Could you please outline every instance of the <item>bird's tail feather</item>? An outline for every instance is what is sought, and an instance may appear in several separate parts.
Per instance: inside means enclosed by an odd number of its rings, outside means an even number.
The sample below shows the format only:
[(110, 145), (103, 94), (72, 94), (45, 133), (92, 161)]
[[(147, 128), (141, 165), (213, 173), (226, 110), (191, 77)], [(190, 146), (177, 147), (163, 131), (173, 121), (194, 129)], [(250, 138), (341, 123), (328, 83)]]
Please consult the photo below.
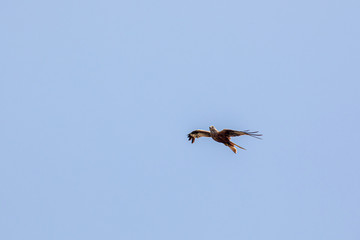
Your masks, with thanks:
[(233, 144), (238, 147), (244, 150), (246, 150), (246, 149), (232, 142), (232, 144)]
[(237, 153), (237, 149), (233, 146), (229, 146), (230, 149), (236, 154)]

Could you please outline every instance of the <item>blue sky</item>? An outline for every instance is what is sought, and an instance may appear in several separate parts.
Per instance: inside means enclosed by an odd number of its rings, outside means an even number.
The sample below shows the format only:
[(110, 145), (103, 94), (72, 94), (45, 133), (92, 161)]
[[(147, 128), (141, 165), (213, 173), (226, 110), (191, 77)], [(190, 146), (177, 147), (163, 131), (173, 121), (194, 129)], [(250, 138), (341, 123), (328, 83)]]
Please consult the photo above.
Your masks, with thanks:
[[(0, 72), (0, 145), (0, 227), (0, 239), (182, 239), (296, 239), (339, 239), (356, 240), (360, 238), (360, 155), (358, 150), (360, 127), (359, 89), (360, 22), (358, 1), (145, 1), (36, 1), (3, 1), (0, 10), (1, 43)], [(234, 142), (248, 149), (235, 155), (230, 149), (207, 138), (199, 139), (192, 145), (185, 136), (194, 129), (207, 129), (211, 124), (219, 129), (258, 130), (264, 134), (263, 141), (247, 137), (234, 138)]]

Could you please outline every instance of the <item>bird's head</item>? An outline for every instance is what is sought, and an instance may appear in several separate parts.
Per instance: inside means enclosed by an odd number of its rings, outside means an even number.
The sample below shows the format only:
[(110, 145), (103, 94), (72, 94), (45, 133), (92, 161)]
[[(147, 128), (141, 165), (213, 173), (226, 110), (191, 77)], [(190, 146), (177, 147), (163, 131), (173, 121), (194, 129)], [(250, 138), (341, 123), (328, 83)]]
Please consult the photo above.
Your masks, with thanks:
[(217, 132), (217, 130), (214, 126), (210, 126), (209, 128), (210, 132)]

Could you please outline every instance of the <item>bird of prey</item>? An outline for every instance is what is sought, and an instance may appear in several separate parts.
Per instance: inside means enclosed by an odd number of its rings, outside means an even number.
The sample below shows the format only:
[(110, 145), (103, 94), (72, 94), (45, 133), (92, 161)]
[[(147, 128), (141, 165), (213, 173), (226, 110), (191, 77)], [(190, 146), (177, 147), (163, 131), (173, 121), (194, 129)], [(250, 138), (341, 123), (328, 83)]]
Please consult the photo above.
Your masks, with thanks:
[(188, 140), (192, 142), (193, 144), (196, 138), (205, 137), (210, 137), (214, 140), (218, 142), (222, 143), (230, 148), (235, 154), (237, 153), (237, 149), (234, 147), (236, 146), (242, 149), (246, 150), (246, 149), (230, 141), (230, 138), (233, 137), (237, 136), (246, 135), (261, 139), (262, 134), (258, 134), (258, 131), (252, 132), (248, 130), (243, 131), (239, 131), (227, 129), (223, 129), (223, 130), (219, 132), (214, 126), (210, 126), (209, 129), (211, 131), (199, 130), (195, 130), (188, 134)]

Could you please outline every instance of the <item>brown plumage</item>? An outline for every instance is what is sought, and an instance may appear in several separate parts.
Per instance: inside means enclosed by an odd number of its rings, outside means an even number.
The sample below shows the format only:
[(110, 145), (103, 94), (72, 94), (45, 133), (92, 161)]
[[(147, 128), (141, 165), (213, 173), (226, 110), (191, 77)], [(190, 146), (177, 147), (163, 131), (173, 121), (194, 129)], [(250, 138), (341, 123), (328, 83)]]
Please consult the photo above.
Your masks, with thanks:
[(245, 148), (241, 147), (234, 143), (230, 141), (230, 138), (233, 137), (237, 136), (246, 135), (261, 139), (262, 134), (258, 134), (258, 131), (254, 132), (250, 132), (249, 130), (241, 131), (232, 130), (228, 129), (223, 129), (223, 130), (219, 132), (214, 126), (210, 126), (209, 129), (211, 131), (200, 130), (196, 130), (188, 134), (188, 140), (192, 143), (194, 143), (195, 139), (201, 137), (210, 137), (214, 140), (218, 142), (222, 143), (227, 146), (235, 153), (237, 153), (237, 149), (234, 147), (236, 146), (242, 149), (246, 150)]

